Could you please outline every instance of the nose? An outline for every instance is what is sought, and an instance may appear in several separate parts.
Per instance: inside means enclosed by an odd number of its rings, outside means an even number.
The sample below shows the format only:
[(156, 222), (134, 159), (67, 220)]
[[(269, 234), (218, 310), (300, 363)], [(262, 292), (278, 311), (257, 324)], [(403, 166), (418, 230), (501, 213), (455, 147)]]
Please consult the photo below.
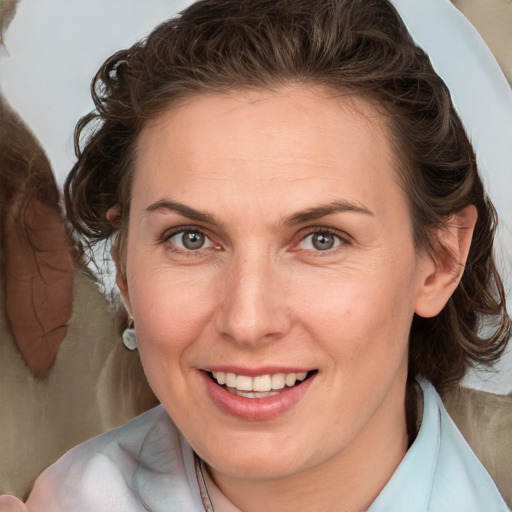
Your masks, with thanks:
[(259, 255), (254, 254), (238, 257), (223, 274), (223, 291), (220, 295), (223, 299), (217, 308), (215, 325), (218, 333), (223, 337), (246, 347), (259, 346), (263, 343), (278, 339), (286, 334), (290, 328), (291, 319), (285, 298), (286, 294), (284, 283), (285, 277), (276, 264), (265, 254)]

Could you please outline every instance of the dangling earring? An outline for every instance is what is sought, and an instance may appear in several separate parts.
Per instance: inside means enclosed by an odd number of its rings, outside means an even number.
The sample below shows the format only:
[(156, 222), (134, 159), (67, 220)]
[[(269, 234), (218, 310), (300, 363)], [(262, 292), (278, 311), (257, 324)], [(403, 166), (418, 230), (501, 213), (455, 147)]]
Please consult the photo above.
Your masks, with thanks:
[(132, 351), (137, 349), (137, 341), (136, 332), (134, 326), (134, 318), (130, 316), (128, 326), (123, 332), (122, 337), (122, 341), (124, 345), (128, 350)]

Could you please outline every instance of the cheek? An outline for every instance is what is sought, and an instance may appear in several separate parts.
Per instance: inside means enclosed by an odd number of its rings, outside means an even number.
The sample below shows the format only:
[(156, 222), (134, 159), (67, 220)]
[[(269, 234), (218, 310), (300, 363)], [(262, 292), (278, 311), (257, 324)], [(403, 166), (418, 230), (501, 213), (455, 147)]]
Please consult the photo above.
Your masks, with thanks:
[(190, 374), (189, 370), (191, 357), (194, 353), (197, 339), (201, 338), (211, 312), (208, 306), (213, 301), (205, 299), (206, 293), (204, 283), (198, 283), (191, 279), (182, 279), (175, 273), (153, 272), (137, 274), (136, 280), (131, 282), (130, 288), (133, 312), (137, 333), (139, 354), (148, 380), (155, 394), (166, 407), (171, 416), (178, 418), (183, 407), (182, 399), (188, 396)]
[(324, 341), (325, 347), (332, 356), (345, 362), (359, 365), (377, 363), (380, 357), (401, 357), (408, 344), (408, 336), (413, 315), (414, 301), (414, 272), (404, 273), (390, 267), (370, 275), (345, 275), (333, 280), (324, 282), (322, 286), (309, 287), (309, 300), (305, 301), (302, 307), (310, 331), (314, 332), (314, 338)]
[(136, 278), (129, 284), (131, 302), (141, 349), (155, 354), (181, 351), (196, 338), (211, 314), (211, 306), (214, 302), (211, 297), (207, 279), (195, 279), (188, 274), (176, 272), (162, 272), (154, 271), (136, 273)]

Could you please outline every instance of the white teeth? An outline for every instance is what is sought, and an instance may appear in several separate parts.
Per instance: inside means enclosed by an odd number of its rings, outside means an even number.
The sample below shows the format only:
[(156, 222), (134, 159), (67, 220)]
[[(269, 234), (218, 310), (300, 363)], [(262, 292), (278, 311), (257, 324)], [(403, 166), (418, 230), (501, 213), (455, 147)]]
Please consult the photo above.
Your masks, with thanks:
[(289, 387), (294, 385), (297, 379), (297, 374), (295, 373), (290, 373), (285, 376), (285, 382), (288, 387), (289, 385)]
[(213, 374), (215, 378), (220, 385), (224, 385), (226, 382), (226, 374), (223, 372), (214, 372)]
[(271, 376), (269, 375), (265, 375), (261, 376), (253, 377), (252, 382), (252, 389), (253, 391), (262, 392), (269, 391), (272, 389), (271, 380)]
[(274, 396), (278, 394), (279, 394), (279, 392), (274, 390), (266, 392), (250, 392), (242, 391), (235, 389), (232, 392), (237, 395), (240, 396), (248, 398), (265, 398), (269, 396)]
[[(226, 373), (225, 376), (225, 383), (227, 387), (236, 387), (236, 375), (231, 373)], [(217, 372), (220, 373), (222, 372)]]
[(291, 373), (287, 373), (267, 374), (253, 377), (222, 372), (212, 372), (212, 375), (219, 385), (226, 385), (226, 387), (242, 392), (240, 396), (256, 397), (260, 393), (266, 393), (283, 389), (285, 386), (292, 387), (296, 385), (297, 381), (302, 382), (307, 376), (307, 372)]
[(244, 391), (253, 391), (253, 388), (252, 383), (253, 379), (251, 377), (247, 376), (240, 375), (236, 377), (236, 383), (234, 387), (239, 390)]
[(279, 390), (285, 387), (286, 383), (285, 382), (285, 374), (283, 373), (278, 373), (280, 374), (276, 374), (272, 375), (271, 380), (271, 388), (274, 390)]

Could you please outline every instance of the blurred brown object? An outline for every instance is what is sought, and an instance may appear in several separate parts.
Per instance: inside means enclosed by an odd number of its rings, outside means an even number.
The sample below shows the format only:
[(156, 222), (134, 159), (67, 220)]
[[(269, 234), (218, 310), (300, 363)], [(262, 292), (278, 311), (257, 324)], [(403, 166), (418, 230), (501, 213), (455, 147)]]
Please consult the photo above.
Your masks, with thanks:
[(60, 211), (59, 194), (48, 160), (34, 137), (0, 96), (0, 176), (2, 184), (0, 191), (0, 217), (2, 221), (2, 262), (5, 292), (5, 308), (10, 328), (19, 349), (26, 363), (35, 375), (42, 376), (48, 372), (54, 361), (60, 345), (65, 336), (71, 311), (74, 266), (73, 261), (73, 246)]
[(508, 505), (512, 508), (512, 395), (500, 395), (479, 390), (460, 387), (444, 396), (443, 400), (449, 413), (466, 440), (494, 480)]
[[(25, 497), (37, 475), (71, 447), (91, 437), (125, 422), (157, 403), (146, 381), (136, 352), (128, 352), (121, 343), (121, 333), (127, 323), (126, 315), (108, 301), (100, 292), (95, 278), (78, 256), (77, 244), (73, 241), (61, 210), (61, 199), (49, 161), (36, 138), (0, 94), (0, 451), (0, 492)], [(15, 12), (16, 0), (0, 0), (0, 28), (5, 28)]]
[(137, 352), (128, 352), (121, 343), (121, 332), (127, 324), (126, 315), (108, 301), (100, 292), (95, 278), (78, 258), (60, 210), (60, 198), (48, 161), (35, 139), (14, 112), (0, 99), (1, 112), (0, 127), (0, 313), (0, 493), (11, 493), (20, 497), (26, 496), (36, 475), (71, 447), (91, 437), (125, 422), (157, 403), (146, 381)]
[(4, 45), (3, 36), (5, 30), (12, 20), (16, 12), (18, 0), (0, 0), (0, 45)]

